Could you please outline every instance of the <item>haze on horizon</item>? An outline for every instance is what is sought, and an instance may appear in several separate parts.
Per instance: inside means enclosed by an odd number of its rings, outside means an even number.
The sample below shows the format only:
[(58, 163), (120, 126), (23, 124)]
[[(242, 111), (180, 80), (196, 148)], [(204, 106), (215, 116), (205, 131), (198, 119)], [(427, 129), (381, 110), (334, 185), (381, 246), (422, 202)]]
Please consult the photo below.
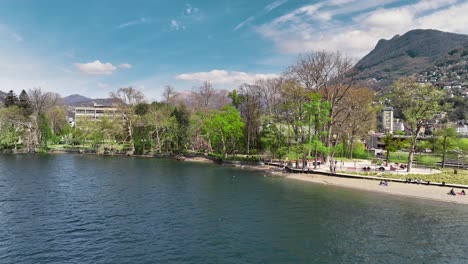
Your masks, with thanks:
[(224, 0), (189, 1), (174, 0), (169, 4), (162, 1), (61, 1), (7, 0), (0, 3), (0, 91), (14, 90), (17, 94), (23, 89), (38, 87), (48, 91), (57, 92), (64, 96), (76, 93), (91, 97), (104, 97), (119, 87), (133, 86), (147, 95), (151, 99), (159, 99), (164, 85), (171, 84), (179, 91), (188, 90), (206, 80), (211, 81), (215, 88), (232, 89), (245, 82), (251, 82), (257, 78), (276, 77), (301, 53), (317, 50), (339, 51), (357, 60), (372, 50), (379, 39), (387, 39), (416, 28), (433, 29), (464, 34), (468, 34), (468, 0), (341, 0), (319, 1), (285, 0), (232, 1)]

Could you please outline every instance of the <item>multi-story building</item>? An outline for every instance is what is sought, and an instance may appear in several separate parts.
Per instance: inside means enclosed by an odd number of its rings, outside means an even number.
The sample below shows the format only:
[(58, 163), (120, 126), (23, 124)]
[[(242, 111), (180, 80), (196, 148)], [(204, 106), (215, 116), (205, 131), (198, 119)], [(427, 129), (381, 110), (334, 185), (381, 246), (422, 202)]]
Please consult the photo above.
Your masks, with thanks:
[(386, 107), (383, 109), (382, 122), (384, 132), (388, 132), (391, 133), (394, 131), (393, 126), (394, 121), (393, 118), (393, 108), (391, 107)]
[(74, 113), (74, 117), (75, 123), (79, 123), (79, 120), (84, 118), (92, 120), (98, 120), (104, 117), (115, 118), (118, 113), (118, 112), (117, 108), (109, 106), (106, 106), (94, 104), (93, 106), (76, 107)]

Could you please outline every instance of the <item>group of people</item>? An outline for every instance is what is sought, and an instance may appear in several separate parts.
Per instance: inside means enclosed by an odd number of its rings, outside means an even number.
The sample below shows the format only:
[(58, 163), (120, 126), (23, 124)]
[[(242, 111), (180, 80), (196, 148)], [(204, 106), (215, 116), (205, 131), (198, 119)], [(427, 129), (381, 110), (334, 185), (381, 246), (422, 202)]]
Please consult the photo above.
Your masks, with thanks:
[(430, 181), (426, 181), (419, 179), (415, 179), (407, 178), (405, 181), (405, 183), (421, 184), (425, 184), (429, 185), (430, 183)]
[(331, 159), (330, 162), (330, 171), (333, 175), (334, 174), (336, 173), (336, 169), (337, 167), (338, 161)]
[(448, 194), (449, 195), (451, 195), (456, 196), (457, 194), (460, 195), (466, 195), (465, 190), (460, 191), (462, 192), (457, 193), (455, 192), (453, 188), (452, 188)]

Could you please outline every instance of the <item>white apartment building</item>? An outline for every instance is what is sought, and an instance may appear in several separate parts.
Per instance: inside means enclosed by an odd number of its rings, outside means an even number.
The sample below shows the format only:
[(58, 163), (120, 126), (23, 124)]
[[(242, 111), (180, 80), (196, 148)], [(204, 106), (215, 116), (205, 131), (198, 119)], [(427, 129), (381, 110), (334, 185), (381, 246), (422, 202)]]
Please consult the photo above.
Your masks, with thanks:
[(76, 123), (80, 118), (87, 118), (93, 120), (98, 120), (105, 116), (108, 117), (112, 118), (117, 115), (118, 109), (113, 107), (100, 105), (95, 104), (94, 106), (76, 107), (74, 113), (74, 119)]

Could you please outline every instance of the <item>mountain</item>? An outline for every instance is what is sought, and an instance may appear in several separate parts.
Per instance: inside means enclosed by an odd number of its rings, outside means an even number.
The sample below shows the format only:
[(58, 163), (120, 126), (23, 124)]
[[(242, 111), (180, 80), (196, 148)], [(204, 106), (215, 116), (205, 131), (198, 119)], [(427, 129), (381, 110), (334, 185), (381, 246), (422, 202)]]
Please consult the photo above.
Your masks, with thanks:
[(358, 80), (372, 80), (376, 89), (381, 89), (391, 84), (396, 80), (402, 77), (422, 72), (432, 67), (435, 63), (452, 50), (468, 42), (468, 35), (457, 34), (433, 30), (416, 29), (408, 32), (401, 36), (397, 35), (389, 40), (383, 39), (379, 41), (374, 49), (357, 63), (354, 67), (356, 73), (355, 78)]
[(93, 106), (94, 104), (101, 105), (110, 106), (115, 101), (111, 98), (99, 98), (95, 99), (89, 98), (78, 94), (74, 94), (63, 98), (64, 104), (70, 106), (74, 107), (81, 106)]
[(440, 87), (451, 88), (468, 88), (468, 41), (462, 45), (458, 46), (442, 56), (433, 63), (431, 67), (420, 73), (419, 73), (418, 77), (421, 82), (430, 82)]
[(82, 103), (92, 101), (92, 99), (78, 94), (72, 94), (74, 95), (70, 95), (63, 98), (64, 103), (67, 105), (72, 105), (78, 103)]

